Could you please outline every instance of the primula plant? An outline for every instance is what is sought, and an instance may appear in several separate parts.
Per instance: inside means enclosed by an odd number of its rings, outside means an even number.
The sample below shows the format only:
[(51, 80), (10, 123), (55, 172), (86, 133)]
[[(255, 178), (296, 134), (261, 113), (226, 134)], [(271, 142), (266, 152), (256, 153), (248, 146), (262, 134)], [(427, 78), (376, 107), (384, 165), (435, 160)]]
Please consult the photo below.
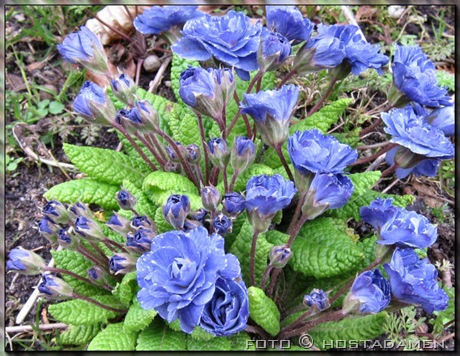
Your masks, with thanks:
[[(115, 76), (108, 70), (106, 53), (100, 39), (86, 27), (67, 36), (57, 48), (64, 59), (108, 79), (106, 88), (87, 80), (73, 102), (73, 110), (88, 121), (112, 127), (119, 135), (122, 151), (64, 144), (64, 152), (86, 177), (56, 185), (44, 194), (47, 199), (38, 229), (51, 243), (55, 267), (51, 267), (36, 253), (19, 248), (10, 250), (7, 269), (29, 275), (42, 274), (39, 293), (53, 301), (47, 309), (53, 319), (70, 325), (60, 336), (60, 343), (90, 350), (238, 350), (288, 347), (292, 350), (332, 348), (335, 341), (371, 340), (384, 334), (390, 313), (414, 304), (429, 314), (446, 310), (453, 302), (441, 286), (435, 266), (425, 257), (427, 249), (437, 241), (437, 227), (426, 217), (406, 208), (414, 201), (414, 196), (385, 194), (371, 188), (385, 176), (434, 176), (441, 161), (454, 158), (454, 147), (450, 137), (454, 132), (453, 102), (445, 89), (437, 85), (434, 65), (419, 48), (395, 44), (391, 58), (376, 44), (369, 43), (356, 25), (312, 23), (296, 6), (265, 6), (265, 17), (254, 21), (242, 12), (231, 10), (222, 15), (202, 13), (195, 7), (154, 6), (133, 19), (140, 40), (159, 35), (172, 55), (171, 80), (175, 101), (144, 91), (125, 72)], [(347, 136), (328, 134), (353, 100), (344, 96), (325, 105), (332, 92), (345, 78), (374, 70), (380, 75), (391, 68), (393, 79), (387, 105), (373, 125), (355, 130)], [(299, 115), (303, 89), (294, 78), (320, 76), (330, 84), (306, 115)], [(356, 148), (364, 134), (380, 128), (387, 134), (385, 146), (374, 155), (361, 158)], [(385, 153), (389, 168), (383, 171), (358, 169)], [(360, 237), (349, 227), (359, 222), (368, 226), (369, 234)]]

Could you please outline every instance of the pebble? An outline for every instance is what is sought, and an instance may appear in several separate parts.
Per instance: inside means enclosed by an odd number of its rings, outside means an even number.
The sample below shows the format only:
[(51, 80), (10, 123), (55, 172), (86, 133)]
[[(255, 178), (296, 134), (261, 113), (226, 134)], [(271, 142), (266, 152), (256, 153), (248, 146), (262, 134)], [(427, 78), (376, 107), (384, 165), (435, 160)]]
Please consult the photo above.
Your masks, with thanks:
[(155, 72), (161, 66), (161, 62), (157, 56), (155, 55), (148, 55), (150, 56), (146, 57), (143, 63), (143, 67), (146, 72)]

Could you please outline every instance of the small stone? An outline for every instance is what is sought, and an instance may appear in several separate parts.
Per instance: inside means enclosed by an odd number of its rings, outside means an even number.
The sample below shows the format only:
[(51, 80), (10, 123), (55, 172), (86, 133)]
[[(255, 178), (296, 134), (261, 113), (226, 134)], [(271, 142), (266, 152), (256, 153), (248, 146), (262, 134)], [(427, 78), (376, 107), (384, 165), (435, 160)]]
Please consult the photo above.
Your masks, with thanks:
[(155, 55), (148, 55), (150, 56), (146, 57), (143, 63), (143, 67), (146, 72), (155, 72), (161, 66), (161, 62), (157, 56)]

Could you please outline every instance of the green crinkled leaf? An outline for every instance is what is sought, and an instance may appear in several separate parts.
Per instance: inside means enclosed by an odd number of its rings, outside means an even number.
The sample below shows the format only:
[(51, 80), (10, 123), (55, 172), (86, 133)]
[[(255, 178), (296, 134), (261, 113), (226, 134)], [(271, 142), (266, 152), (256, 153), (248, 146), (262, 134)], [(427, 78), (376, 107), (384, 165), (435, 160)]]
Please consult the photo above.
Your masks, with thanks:
[(215, 337), (211, 339), (207, 340), (195, 339), (197, 338), (189, 337), (187, 339), (187, 351), (197, 351), (201, 350), (212, 351), (225, 351), (232, 350), (231, 346), (231, 342), (225, 337)]
[(320, 324), (308, 331), (308, 334), (312, 337), (314, 345), (322, 350), (332, 348), (336, 340), (340, 340), (341, 348), (344, 343), (343, 339), (347, 342), (351, 340), (371, 340), (379, 336), (385, 332), (385, 324), (389, 316), (387, 312), (384, 311), (374, 315), (368, 315), (360, 317), (348, 318), (335, 322), (328, 322)]
[(293, 269), (302, 273), (307, 276), (312, 276), (316, 278), (329, 277), (345, 273), (352, 270), (365, 259), (364, 253), (350, 238), (346, 233), (346, 224), (340, 225), (334, 219), (322, 217), (308, 222), (303, 226), (291, 247), (293, 254), (289, 262)]
[(136, 332), (144, 329), (150, 324), (157, 314), (157, 313), (154, 309), (148, 310), (143, 309), (140, 305), (136, 298), (134, 298), (134, 302), (129, 309), (124, 321), (124, 325), (123, 329), (132, 332)]
[[(80, 299), (77, 299), (50, 305), (48, 310), (53, 317), (57, 320), (67, 324), (80, 325), (89, 325), (99, 323), (105, 323), (109, 320), (120, 314), (120, 313), (101, 308), (96, 305)], [(112, 307), (123, 309), (116, 298), (110, 295), (97, 295), (91, 297), (99, 302)]]
[(345, 110), (349, 106), (353, 103), (353, 99), (349, 98), (341, 98), (320, 109), (320, 110), (309, 117), (299, 121), (290, 127), (290, 135), (298, 131), (302, 131), (314, 129), (316, 128), (324, 134), (326, 134), (333, 124), (334, 124), (339, 120), (340, 116)]
[[(132, 157), (143, 162), (144, 162), (143, 158), (141, 156), (131, 144), (125, 136), (123, 135), (118, 131), (116, 131), (118, 138), (122, 144), (124, 153), (131, 157)], [(157, 162), (154, 156), (153, 155), (146, 146), (135, 137), (131, 137), (137, 144), (145, 155), (153, 162), (156, 164)], [(158, 167), (160, 166), (158, 163)]]
[(171, 115), (169, 124), (171, 128), (172, 132), (172, 136), (176, 141), (180, 142), (183, 146), (194, 143), (195, 144), (200, 144), (201, 138), (199, 129), (198, 122), (196, 115), (189, 113), (184, 109), (182, 107), (176, 106), (172, 112)]
[[(216, 337), (216, 336), (211, 334), (206, 331), (201, 327), (200, 326), (196, 326), (193, 330), (194, 331), (190, 334), (191, 338), (195, 339), (200, 340), (206, 341)], [(180, 329), (180, 322), (179, 324), (179, 331)]]
[(157, 207), (153, 201), (151, 201), (147, 194), (146, 194), (134, 184), (129, 180), (123, 180), (123, 187), (131, 193), (135, 197), (137, 201), (136, 206), (136, 210), (139, 214), (148, 216), (153, 217), (157, 208)]
[(163, 209), (162, 207), (158, 207), (155, 214), (155, 219), (154, 219), (157, 226), (158, 232), (159, 233), (163, 233), (172, 230), (173, 228), (165, 219), (163, 215)]
[(100, 332), (101, 328), (99, 324), (94, 324), (92, 325), (69, 325), (68, 329), (60, 335), (60, 342), (64, 345), (85, 345), (90, 341)]
[(187, 335), (182, 332), (171, 330), (160, 318), (156, 318), (149, 327), (145, 328), (139, 335), (137, 342), (136, 351), (178, 351), (187, 349)]
[[(240, 232), (230, 249), (230, 252), (234, 254), (240, 261), (243, 279), (249, 286), (249, 264), (251, 245), (253, 234), (253, 228), (247, 219), (241, 228)], [(269, 251), (274, 246), (266, 241), (265, 234), (260, 234), (257, 240), (255, 259), (255, 280), (258, 285), (267, 265)]]
[(251, 319), (259, 325), (272, 336), (276, 336), (280, 330), (280, 313), (274, 301), (265, 295), (264, 291), (256, 287), (252, 286), (248, 288), (249, 304), (250, 315)]
[(161, 193), (166, 192), (170, 194), (190, 193), (199, 195), (198, 191), (194, 184), (186, 177), (176, 173), (170, 172), (155, 171), (149, 174), (144, 180), (142, 188), (147, 194)]
[[(66, 250), (56, 251), (51, 249), (51, 253), (54, 259), (56, 267), (68, 270), (88, 279), (87, 271), (93, 266), (93, 263), (76, 251)], [(72, 287), (74, 292), (87, 296), (107, 294), (109, 292), (101, 287), (98, 287), (75, 278), (67, 274), (62, 274), (62, 279)]]
[(120, 283), (118, 283), (112, 293), (115, 297), (119, 299), (120, 303), (125, 307), (127, 307), (130, 305), (133, 298), (137, 292), (138, 288), (137, 281), (137, 276), (136, 271), (126, 274)]
[(255, 350), (255, 343), (251, 342), (252, 343), (247, 343), (247, 341), (249, 341), (253, 340), (246, 332), (242, 331), (240, 332), (232, 335), (227, 339), (230, 341), (231, 345), (231, 350), (234, 351), (247, 351), (251, 350), (251, 351)]
[(338, 133), (335, 132), (331, 134), (331, 135), (338, 139), (341, 143), (349, 145), (354, 148), (362, 144), (361, 140), (359, 135), (361, 131), (361, 127), (358, 127), (348, 132)]
[(243, 211), (242, 213), (237, 216), (235, 220), (232, 221), (232, 232), (226, 235), (225, 238), (225, 250), (229, 252), (230, 248), (236, 239), (244, 223), (247, 219), (247, 215), (246, 211)]
[(126, 330), (123, 326), (123, 322), (119, 322), (121, 323), (110, 324), (93, 339), (86, 350), (90, 351), (134, 351), (135, 349), (137, 333)]
[(70, 161), (76, 165), (83, 173), (87, 174), (90, 178), (113, 185), (121, 185), (124, 179), (128, 179), (140, 186), (143, 180), (151, 170), (145, 162), (127, 155), (121, 152), (117, 152), (113, 150), (100, 148), (81, 146), (77, 146), (64, 143), (63, 148)]
[(356, 173), (348, 175), (354, 186), (354, 194), (359, 195), (365, 193), (367, 189), (371, 189), (373, 185), (377, 183), (381, 176), (381, 171), (370, 171), (368, 172)]
[(75, 180), (62, 183), (54, 186), (43, 195), (47, 200), (57, 200), (64, 203), (75, 203), (79, 201), (88, 204), (94, 203), (100, 206), (106, 210), (115, 210), (118, 208), (118, 204), (114, 197), (116, 193), (120, 190), (120, 186), (113, 185), (88, 178)]

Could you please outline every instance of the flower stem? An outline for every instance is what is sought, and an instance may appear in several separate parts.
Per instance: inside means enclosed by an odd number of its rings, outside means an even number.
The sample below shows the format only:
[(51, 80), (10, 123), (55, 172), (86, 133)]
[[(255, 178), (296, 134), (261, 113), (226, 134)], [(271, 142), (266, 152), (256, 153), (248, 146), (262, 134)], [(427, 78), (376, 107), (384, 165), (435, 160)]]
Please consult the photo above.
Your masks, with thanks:
[(229, 192), (232, 192), (234, 189), (234, 185), (236, 181), (237, 178), (241, 172), (242, 171), (237, 170), (236, 169), (233, 173), (229, 188)]
[(399, 146), (395, 143), (390, 143), (385, 147), (380, 150), (374, 154), (370, 156), (366, 157), (364, 157), (348, 165), (350, 166), (354, 166), (366, 163), (372, 161), (385, 153), (389, 151), (393, 148), (397, 146)]
[(97, 284), (91, 280), (68, 270), (54, 267), (45, 267), (44, 270), (45, 271), (56, 273), (66, 274), (84, 282), (98, 287), (101, 287), (109, 291), (113, 290), (107, 286)]
[(78, 294), (73, 292), (72, 295), (73, 298), (78, 299), (84, 300), (98, 306), (99, 307), (107, 310), (116, 312), (121, 313), (127, 313), (128, 310), (126, 309), (120, 309), (111, 307), (101, 303), (94, 299), (83, 295)]
[(206, 141), (204, 128), (203, 121), (202, 117), (200, 113), (197, 113), (198, 122), (199, 126), (200, 134), (202, 140), (203, 152), (205, 164), (205, 185), (209, 184), (210, 174), (210, 167), (207, 147)]
[(392, 173), (398, 168), (399, 168), (399, 165), (396, 163), (394, 163), (394, 164), (382, 172), (381, 177), (381, 178), (386, 176)]
[(283, 78), (279, 84), (278, 83), (277, 89), (281, 88), (289, 79), (297, 73), (296, 69), (294, 68)]
[(163, 167), (164, 167), (165, 163), (159, 155), (157, 151), (149, 141), (148, 141), (137, 132), (135, 132), (134, 135), (142, 144), (144, 144), (152, 154), (160, 165)]
[(260, 232), (256, 230), (255, 232), (254, 230), (253, 238), (251, 243), (250, 260), (250, 272), (249, 270), (250, 278), (250, 284), (251, 286), (255, 286), (255, 257), (257, 241)]
[(222, 171), (224, 186), (225, 193), (229, 193), (230, 192), (228, 183), (227, 170), (227, 166), (224, 166), (222, 170)]
[(266, 281), (271, 271), (273, 270), (274, 266), (269, 264), (268, 264), (264, 272), (260, 283), (260, 287), (261, 289), (265, 289), (265, 287)]
[(326, 91), (320, 99), (309, 112), (307, 117), (311, 116), (312, 115), (316, 112), (318, 111), (318, 110), (324, 102), (330, 95), (337, 81), (337, 79), (336, 77), (332, 77), (331, 82), (330, 80), (329, 86)]
[(270, 298), (274, 299), (274, 294), (273, 296), (275, 286), (278, 278), (282, 270), (281, 268), (275, 268), (273, 272), (267, 292), (267, 294)]
[(100, 259), (85, 247), (82, 245), (77, 246), (77, 251), (96, 265), (101, 266), (106, 272), (110, 273), (107, 262)]
[(291, 220), (291, 222), (286, 233), (291, 234), (291, 232), (298, 220), (300, 216), (302, 207), (304, 203), (306, 196), (307, 192), (303, 191), (302, 191), (299, 197), (295, 212)]
[(379, 118), (372, 124), (366, 128), (360, 131), (359, 136), (362, 137), (367, 134), (374, 130), (374, 129), (382, 123), (382, 119), (380, 118)]
[[(128, 253), (128, 251), (120, 244), (115, 241), (108, 238), (106, 238), (101, 241), (109, 248), (110, 248), (109, 245), (113, 246), (119, 249), (120, 250), (125, 253)], [(114, 252), (116, 252), (115, 250)]]
[(290, 236), (288, 241), (286, 244), (286, 248), (290, 248), (293, 242), (299, 231), (304, 224), (308, 219), (308, 215), (305, 215), (303, 214), (294, 225), (290, 233)]
[(292, 173), (283, 154), (282, 149), (282, 144), (278, 144), (275, 148), (276, 151), (282, 163), (285, 170), (288, 175), (289, 179), (293, 182), (294, 182), (294, 178)]
[(259, 70), (249, 85), (247, 89), (246, 93), (250, 93), (252, 90), (257, 81), (263, 77), (264, 71), (260, 70)]

